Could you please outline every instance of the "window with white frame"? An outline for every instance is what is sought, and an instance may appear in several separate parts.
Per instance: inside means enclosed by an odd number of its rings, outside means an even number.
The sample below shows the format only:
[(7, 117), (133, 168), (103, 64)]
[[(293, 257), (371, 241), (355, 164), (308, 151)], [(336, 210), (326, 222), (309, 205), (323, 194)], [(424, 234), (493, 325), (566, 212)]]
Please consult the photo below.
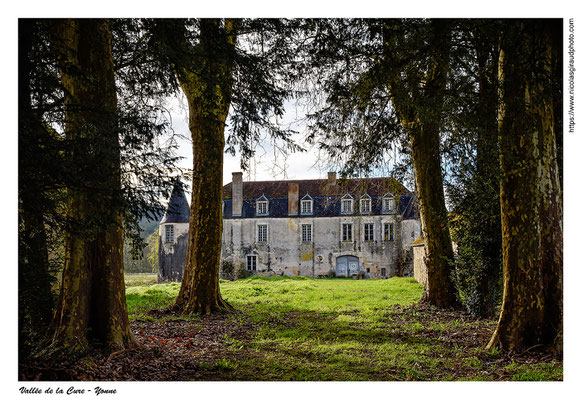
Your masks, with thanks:
[(360, 213), (365, 214), (369, 214), (371, 211), (371, 200), (369, 197), (365, 197), (361, 199), (360, 200)]
[(341, 213), (344, 214), (352, 214), (353, 212), (353, 199), (351, 198), (343, 198), (341, 201)]
[(257, 227), (257, 242), (267, 242), (268, 240), (268, 225), (264, 224), (258, 224)]
[(350, 223), (343, 223), (342, 226), (342, 241), (353, 241), (352, 230), (352, 224)]
[(267, 215), (268, 213), (268, 201), (266, 200), (259, 200), (256, 202), (257, 210), (257, 215)]
[(165, 228), (165, 242), (168, 243), (173, 243), (174, 241), (174, 225), (166, 225)]
[(383, 234), (384, 241), (393, 241), (394, 239), (394, 224), (392, 223), (384, 223), (383, 228), (384, 226), (384, 236)]
[(302, 242), (312, 242), (312, 224), (302, 224), (301, 234), (302, 240)]
[(387, 213), (394, 212), (395, 210), (395, 201), (394, 197), (385, 197), (384, 196), (382, 205), (383, 211), (383, 212)]
[(364, 241), (374, 241), (374, 224), (372, 223), (365, 223), (364, 226)]
[(257, 256), (255, 255), (247, 255), (246, 260), (246, 267), (247, 271), (256, 271), (257, 269)]
[(301, 214), (312, 214), (313, 212), (313, 200), (302, 200), (301, 203)]

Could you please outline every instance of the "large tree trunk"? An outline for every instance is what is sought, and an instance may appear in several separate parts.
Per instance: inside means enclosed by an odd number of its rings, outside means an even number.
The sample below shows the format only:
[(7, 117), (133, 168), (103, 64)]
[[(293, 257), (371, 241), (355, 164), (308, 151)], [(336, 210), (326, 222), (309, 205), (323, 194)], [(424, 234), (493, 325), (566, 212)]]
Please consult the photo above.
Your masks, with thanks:
[(451, 278), (451, 273), (454, 257), (451, 239), (448, 224), (448, 219), (443, 188), (443, 180), (441, 171), (439, 145), (439, 132), (437, 127), (430, 128), (425, 125), (420, 129), (416, 130), (409, 135), (411, 144), (413, 161), (415, 173), (416, 188), (420, 205), (421, 222), (426, 251), (427, 280), (426, 291), (423, 297), (429, 303), (442, 308), (457, 306), (457, 302), (454, 285)]
[[(410, 139), (423, 234), (426, 249), (427, 283), (423, 297), (429, 303), (442, 308), (457, 306), (456, 292), (451, 277), (451, 273), (454, 257), (448, 223), (448, 217), (446, 208), (440, 159), (440, 133), (442, 122), (442, 112), (449, 61), (450, 35), (449, 22), (445, 20), (435, 20), (430, 22), (430, 41), (429, 68), (422, 82), (416, 82), (417, 86), (404, 81), (399, 71), (388, 75), (388, 86), (393, 105), (400, 121)], [(393, 49), (399, 43), (390, 25), (384, 28), (385, 62), (397, 64), (402, 61)]]
[(189, 108), (189, 127), (191, 132), (193, 149), (193, 179), (187, 257), (180, 292), (176, 300), (176, 306), (185, 313), (209, 314), (232, 309), (221, 297), (219, 285), (219, 269), (222, 234), (222, 183), (225, 121), (229, 111), (233, 78), (232, 71), (235, 37), (233, 31), (232, 21), (226, 20), (221, 28), (219, 20), (210, 20), (202, 19), (200, 23), (200, 42), (194, 71), (184, 71), (178, 74), (180, 85), (188, 100)]
[(523, 22), (507, 21), (505, 25), (499, 61), (500, 95), (499, 128), (501, 179), (501, 200), (503, 247), (504, 292), (502, 309), (498, 325), (488, 347), (498, 344), (503, 350), (515, 351), (538, 345), (560, 345), (562, 322), (562, 199), (557, 160), (552, 83), (552, 60), (554, 37), (561, 34), (561, 22), (532, 20)]
[(72, 168), (71, 173), (79, 177), (78, 186), (70, 188), (67, 214), (72, 224), (66, 238), (65, 261), (59, 300), (53, 324), (54, 342), (80, 349), (87, 346), (90, 340), (96, 340), (111, 351), (136, 346), (128, 320), (123, 271), (123, 236), (119, 200), (121, 190), (120, 175), (120, 152), (116, 122), (117, 101), (111, 49), (111, 34), (108, 20), (58, 20), (55, 30), (53, 43), (62, 56), (60, 68), (65, 95), (66, 113), (66, 135), (72, 149), (68, 155)]

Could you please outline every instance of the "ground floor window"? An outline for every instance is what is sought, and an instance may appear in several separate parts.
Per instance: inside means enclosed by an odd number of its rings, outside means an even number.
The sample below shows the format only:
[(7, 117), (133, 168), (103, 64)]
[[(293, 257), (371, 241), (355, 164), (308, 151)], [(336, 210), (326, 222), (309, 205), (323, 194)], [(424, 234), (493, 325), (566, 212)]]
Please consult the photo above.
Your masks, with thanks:
[(386, 268), (381, 268), (381, 276), (385, 277), (386, 275)]
[(312, 240), (312, 224), (302, 224), (302, 242), (311, 242)]
[(345, 223), (347, 224), (342, 224), (342, 241), (352, 241), (352, 224), (351, 224)]
[(393, 241), (394, 239), (394, 224), (392, 223), (385, 223), (384, 226), (384, 241)]
[(247, 255), (246, 260), (246, 265), (247, 271), (256, 271), (257, 267), (257, 256), (255, 255)]

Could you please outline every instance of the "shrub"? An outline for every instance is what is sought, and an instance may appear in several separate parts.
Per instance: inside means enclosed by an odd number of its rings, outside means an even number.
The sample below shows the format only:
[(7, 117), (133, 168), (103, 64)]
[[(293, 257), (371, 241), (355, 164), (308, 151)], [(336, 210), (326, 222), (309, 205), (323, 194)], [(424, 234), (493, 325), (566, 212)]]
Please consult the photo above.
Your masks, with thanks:
[(220, 278), (223, 279), (227, 280), (231, 280), (231, 281), (235, 279), (234, 266), (233, 262), (231, 261), (224, 261), (221, 263), (220, 270)]
[(250, 277), (252, 274), (248, 271), (242, 265), (238, 267), (237, 274), (237, 279), (244, 279)]

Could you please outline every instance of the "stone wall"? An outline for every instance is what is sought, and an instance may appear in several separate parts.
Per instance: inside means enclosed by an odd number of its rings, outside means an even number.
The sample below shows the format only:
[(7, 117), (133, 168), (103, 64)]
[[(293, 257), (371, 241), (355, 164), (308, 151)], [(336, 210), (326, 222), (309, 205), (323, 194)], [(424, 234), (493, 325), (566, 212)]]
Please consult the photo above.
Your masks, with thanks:
[(423, 240), (418, 243), (418, 239), (412, 246), (413, 252), (414, 276), (415, 280), (421, 284), (426, 286), (427, 282), (427, 271), (425, 263), (425, 249)]
[[(295, 276), (299, 275), (316, 277), (327, 275), (335, 271), (337, 257), (347, 255), (358, 257), (361, 266), (373, 278), (389, 277), (394, 275), (394, 262), (402, 248), (403, 234), (410, 237), (411, 231), (419, 232), (419, 222), (415, 220), (401, 222), (397, 215), (380, 215), (375, 216), (326, 217), (310, 218), (274, 218), (224, 219), (223, 231), (222, 261), (232, 261), (236, 268), (246, 268), (246, 255), (257, 255), (257, 273)], [(352, 223), (353, 241), (344, 243), (341, 239), (342, 223)], [(312, 224), (313, 241), (305, 243), (301, 241), (301, 224)], [(268, 224), (268, 241), (261, 244), (257, 241), (257, 224)], [(383, 223), (394, 223), (394, 241), (383, 241)], [(374, 241), (364, 241), (363, 227), (365, 223), (374, 223)], [(403, 240), (409, 250), (412, 240)], [(385, 275), (381, 275), (384, 268)]]
[(410, 249), (412, 243), (418, 238), (421, 233), (421, 228), (419, 220), (411, 219), (402, 220), (401, 225), (401, 233), (402, 249), (406, 250)]

